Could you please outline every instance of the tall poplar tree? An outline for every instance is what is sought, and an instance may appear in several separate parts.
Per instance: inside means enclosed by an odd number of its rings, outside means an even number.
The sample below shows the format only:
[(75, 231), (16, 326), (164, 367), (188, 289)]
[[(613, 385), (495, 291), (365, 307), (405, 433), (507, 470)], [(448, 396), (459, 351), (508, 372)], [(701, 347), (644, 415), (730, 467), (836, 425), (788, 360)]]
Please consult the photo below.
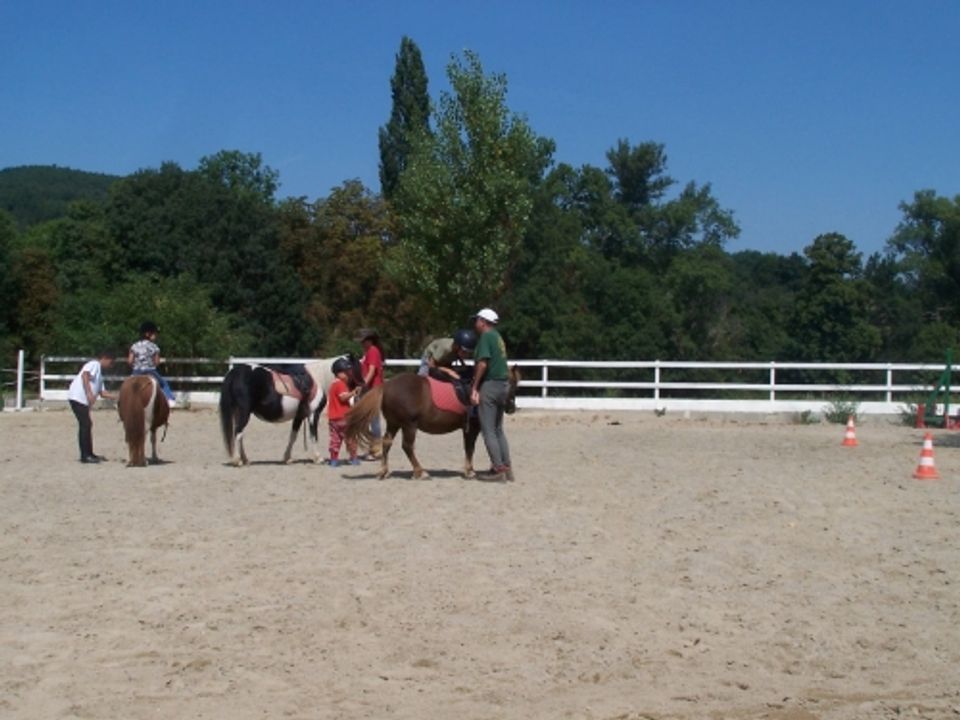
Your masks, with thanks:
[(400, 176), (407, 166), (412, 142), (418, 134), (429, 133), (430, 102), (427, 87), (427, 77), (419, 48), (413, 40), (405, 36), (401, 40), (400, 50), (396, 57), (395, 72), (391, 79), (392, 107), (390, 118), (387, 124), (379, 130), (380, 171), (381, 191), (385, 198), (390, 199), (396, 190)]
[(463, 322), (469, 311), (498, 301), (508, 281), (511, 260), (515, 260), (533, 208), (534, 191), (552, 162), (553, 141), (536, 135), (524, 117), (511, 112), (506, 103), (507, 82), (504, 74), (485, 75), (478, 55), (466, 50), (462, 59), (454, 57), (446, 70), (451, 90), (441, 94), (435, 118), (435, 134), (414, 143), (409, 166), (400, 179), (393, 205), (399, 226), (399, 241), (388, 263), (388, 272), (402, 285), (406, 285), (436, 308), (440, 319), (452, 325)]

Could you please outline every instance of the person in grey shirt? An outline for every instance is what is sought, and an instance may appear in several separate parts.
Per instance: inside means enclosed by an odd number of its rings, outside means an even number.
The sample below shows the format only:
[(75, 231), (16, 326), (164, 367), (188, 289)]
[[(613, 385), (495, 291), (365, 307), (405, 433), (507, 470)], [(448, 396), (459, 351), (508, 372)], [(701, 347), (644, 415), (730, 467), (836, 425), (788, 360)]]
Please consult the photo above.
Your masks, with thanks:
[[(423, 353), (418, 371), (419, 376), (426, 376), (430, 375), (438, 379), (457, 380), (461, 379), (461, 373), (454, 369), (454, 365), (463, 365), (466, 357), (472, 354), (477, 342), (477, 337), (474, 331), (467, 329), (460, 329), (452, 337), (438, 338), (429, 343)], [(442, 378), (446, 374), (449, 378)]]

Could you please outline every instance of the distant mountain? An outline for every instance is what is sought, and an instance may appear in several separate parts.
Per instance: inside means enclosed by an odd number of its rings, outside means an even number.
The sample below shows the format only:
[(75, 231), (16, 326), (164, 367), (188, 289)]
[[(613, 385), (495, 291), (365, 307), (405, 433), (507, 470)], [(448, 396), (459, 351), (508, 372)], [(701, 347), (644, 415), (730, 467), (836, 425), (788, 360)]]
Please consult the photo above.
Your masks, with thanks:
[(0, 208), (10, 213), (21, 228), (67, 215), (68, 204), (81, 198), (100, 201), (106, 199), (109, 186), (120, 177), (53, 166), (20, 166), (0, 170)]

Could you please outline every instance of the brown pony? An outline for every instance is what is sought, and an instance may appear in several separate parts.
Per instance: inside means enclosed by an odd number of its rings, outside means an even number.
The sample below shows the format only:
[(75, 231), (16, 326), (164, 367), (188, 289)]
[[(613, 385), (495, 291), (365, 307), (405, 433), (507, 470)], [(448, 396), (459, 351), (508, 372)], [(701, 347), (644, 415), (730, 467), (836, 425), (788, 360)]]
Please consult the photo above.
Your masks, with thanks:
[(169, 412), (169, 405), (156, 380), (148, 375), (133, 375), (124, 380), (119, 392), (118, 411), (124, 426), (125, 438), (129, 451), (128, 467), (142, 467), (147, 465), (145, 451), (146, 435), (149, 430), (152, 448), (151, 463), (159, 463), (157, 451), (156, 430), (168, 424)]
[[(363, 396), (347, 415), (346, 437), (369, 440), (370, 422), (382, 411), (386, 424), (383, 443), (381, 468), (378, 474), (381, 480), (389, 476), (388, 453), (398, 430), (402, 431), (402, 447), (414, 469), (413, 477), (417, 479), (429, 478), (413, 452), (417, 430), (432, 434), (446, 434), (460, 429), (463, 433), (465, 457), (464, 478), (475, 477), (472, 461), (476, 443), (480, 430), (478, 418), (438, 409), (433, 402), (427, 378), (413, 373), (403, 373), (392, 378)], [(510, 371), (510, 390), (507, 408), (508, 413), (515, 412), (515, 393), (520, 380), (520, 369), (515, 365)]]

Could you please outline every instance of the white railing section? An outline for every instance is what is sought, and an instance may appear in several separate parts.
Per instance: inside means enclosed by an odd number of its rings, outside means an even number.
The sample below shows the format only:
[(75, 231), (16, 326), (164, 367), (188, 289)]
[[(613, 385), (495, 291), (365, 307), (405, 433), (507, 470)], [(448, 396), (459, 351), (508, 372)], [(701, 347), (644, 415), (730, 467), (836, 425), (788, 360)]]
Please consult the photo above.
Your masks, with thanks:
[[(12, 375), (13, 380), (0, 382), (0, 406), (3, 410), (18, 411), (26, 409), (24, 395), (25, 380), (30, 374), (26, 372), (25, 351), (21, 348), (17, 353), (17, 363), (16, 368), (0, 368), (0, 378), (6, 374)], [(15, 401), (13, 405), (8, 404), (8, 388), (13, 388)]]
[[(522, 408), (596, 410), (651, 410), (776, 413), (781, 412), (821, 412), (833, 401), (856, 401), (862, 414), (897, 414), (908, 404), (924, 399), (944, 369), (942, 364), (928, 363), (916, 364), (733, 362), (517, 360), (523, 376), (517, 404)], [(39, 379), (40, 401), (65, 401), (66, 388), (86, 358), (56, 356), (42, 358)], [(211, 374), (180, 374), (167, 376), (182, 403), (216, 404), (223, 373)], [(282, 357), (234, 357), (224, 361), (201, 358), (167, 360), (167, 368), (205, 367), (226, 370), (238, 363), (279, 364), (307, 362), (311, 359)], [(418, 359), (389, 359), (388, 370), (417, 367)], [(858, 383), (835, 381), (844, 374), (858, 377)], [(106, 378), (108, 383), (119, 383), (124, 376), (115, 372)], [(694, 379), (705, 374), (714, 376), (707, 380)]]

